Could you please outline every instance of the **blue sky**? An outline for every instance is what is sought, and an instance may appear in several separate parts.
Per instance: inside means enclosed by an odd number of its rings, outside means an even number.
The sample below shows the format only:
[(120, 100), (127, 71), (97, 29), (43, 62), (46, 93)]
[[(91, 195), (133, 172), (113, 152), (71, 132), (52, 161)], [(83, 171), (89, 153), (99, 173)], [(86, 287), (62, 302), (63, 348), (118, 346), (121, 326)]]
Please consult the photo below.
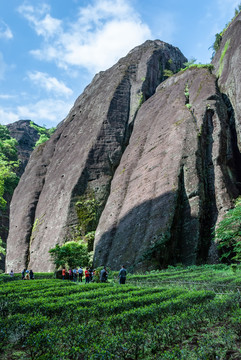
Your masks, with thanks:
[(0, 124), (7, 124), (22, 119), (30, 119), (40, 125), (44, 125), (48, 127), (56, 126), (68, 113), (76, 99), (90, 82), (96, 73), (107, 69), (136, 46), (148, 39), (159, 39), (178, 47), (188, 59), (193, 58), (202, 63), (209, 63), (212, 53), (210, 46), (214, 43), (216, 33), (220, 32), (233, 16), (234, 12), (241, 0), (204, 0), (200, 1), (160, 0), (38, 0), (0, 0)]

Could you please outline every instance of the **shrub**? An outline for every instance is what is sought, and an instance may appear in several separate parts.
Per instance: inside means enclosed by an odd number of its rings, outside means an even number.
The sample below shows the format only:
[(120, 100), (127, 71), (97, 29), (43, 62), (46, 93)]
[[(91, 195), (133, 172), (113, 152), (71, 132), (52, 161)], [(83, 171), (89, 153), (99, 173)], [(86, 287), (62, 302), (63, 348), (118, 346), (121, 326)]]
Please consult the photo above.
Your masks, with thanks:
[(218, 247), (221, 253), (221, 259), (222, 259), (228, 262), (236, 262), (234, 261), (241, 262), (241, 196), (235, 201), (235, 207), (227, 212), (222, 221), (218, 225), (215, 232), (215, 237), (218, 242)]
[(60, 267), (67, 266), (73, 269), (81, 265), (82, 266), (86, 266), (89, 264), (90, 258), (88, 251), (87, 244), (83, 243), (83, 241), (70, 241), (68, 242), (67, 242), (61, 246), (58, 244), (53, 248), (49, 250), (50, 255), (53, 262), (57, 269)]

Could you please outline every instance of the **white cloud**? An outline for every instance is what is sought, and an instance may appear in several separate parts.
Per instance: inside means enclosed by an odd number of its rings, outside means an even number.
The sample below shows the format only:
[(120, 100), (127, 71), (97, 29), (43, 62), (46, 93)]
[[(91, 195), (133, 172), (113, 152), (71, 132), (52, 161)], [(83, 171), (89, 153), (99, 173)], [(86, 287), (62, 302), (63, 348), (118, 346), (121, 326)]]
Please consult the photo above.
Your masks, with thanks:
[(24, 105), (19, 106), (15, 106), (15, 108), (0, 107), (0, 123), (5, 125), (22, 119), (30, 119), (40, 125), (46, 124), (47, 127), (55, 126), (66, 117), (69, 111), (73, 105), (73, 102), (66, 102), (61, 100), (49, 99), (44, 99), (34, 103), (28, 103)]
[(80, 41), (76, 38), (71, 41), (68, 41), (69, 36), (63, 36), (62, 41), (64, 50), (61, 59), (62, 65), (66, 64), (78, 66), (83, 66), (89, 69), (92, 73), (102, 70), (104, 70), (112, 65), (122, 56), (126, 55), (127, 52), (148, 38), (149, 31), (147, 26), (129, 21), (128, 20), (124, 21), (113, 20), (113, 21), (106, 23), (100, 30), (96, 30), (95, 34), (89, 34), (89, 42)]
[(75, 19), (63, 22), (54, 18), (49, 14), (50, 9), (47, 5), (43, 5), (42, 8), (35, 8), (26, 4), (18, 9), (21, 13), (31, 24), (34, 28), (37, 34), (43, 36), (43, 42), (41, 48), (33, 50), (30, 53), (41, 60), (53, 61), (60, 67), (66, 69), (70, 66), (85, 67), (92, 73), (105, 69), (112, 65), (121, 57), (125, 55), (134, 47), (140, 44), (151, 37), (151, 32), (147, 25), (142, 22), (139, 16), (129, 4), (128, 0), (96, 0), (86, 7), (81, 7)]
[[(17, 109), (18, 119), (30, 119), (39, 124), (47, 123), (47, 126), (51, 126), (56, 125), (66, 117), (70, 109), (73, 105), (73, 103), (68, 103), (61, 100), (49, 99), (44, 99), (34, 103), (16, 107)], [(49, 124), (52, 123), (52, 125)]]
[(0, 20), (0, 38), (8, 39), (12, 39), (13, 37), (13, 35), (9, 27), (4, 21)]
[(92, 5), (89, 5), (85, 8), (80, 8), (79, 12), (79, 16), (77, 24), (85, 25), (87, 29), (88, 28), (93, 28), (97, 26), (101, 27), (103, 21), (109, 21), (114, 18), (122, 19), (123, 21), (128, 20), (132, 18), (134, 22), (135, 21), (139, 21), (139, 16), (129, 4), (126, 0), (95, 0)]
[(4, 94), (0, 94), (0, 99), (2, 99), (6, 100), (15, 98), (15, 96), (14, 95)]
[(52, 92), (61, 95), (69, 96), (73, 94), (73, 91), (69, 88), (62, 82), (58, 80), (54, 77), (49, 76), (47, 73), (39, 72), (40, 71), (37, 71), (33, 72), (29, 72), (28, 75), (29, 79), (35, 84), (41, 87), (49, 92)]
[(37, 7), (35, 7), (26, 3), (22, 4), (24, 5), (19, 6), (18, 10), (20, 14), (21, 14), (27, 19), (38, 35), (42, 36), (47, 39), (50, 37), (54, 36), (55, 34), (61, 30), (61, 20), (56, 19), (50, 16), (49, 12), (50, 8), (47, 4), (43, 4)]
[(18, 115), (10, 110), (6, 109), (4, 110), (0, 108), (0, 124), (5, 125), (16, 121), (20, 119), (19, 118)]

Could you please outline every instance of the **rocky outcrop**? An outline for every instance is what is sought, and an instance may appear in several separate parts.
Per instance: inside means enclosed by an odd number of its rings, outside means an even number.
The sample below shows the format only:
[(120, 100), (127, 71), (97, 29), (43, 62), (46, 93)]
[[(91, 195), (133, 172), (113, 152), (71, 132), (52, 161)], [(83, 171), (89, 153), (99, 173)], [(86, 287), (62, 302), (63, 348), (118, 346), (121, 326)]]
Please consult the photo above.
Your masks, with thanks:
[(18, 169), (17, 170), (17, 175), (20, 176), (22, 175), (27, 164), (36, 142), (38, 141), (39, 137), (37, 130), (30, 126), (30, 120), (20, 120), (13, 123), (7, 125), (7, 127), (10, 133), (11, 137), (15, 138), (18, 142), (17, 148), (18, 152), (18, 158), (20, 161), (20, 165)]
[(10, 228), (7, 251), (7, 270), (13, 267), (15, 271), (19, 271), (24, 267), (30, 267), (37, 271), (49, 271), (54, 268), (49, 259), (48, 250), (56, 245), (71, 237), (78, 224), (78, 219), (75, 206), (76, 202), (84, 196), (91, 194), (98, 200), (100, 212), (104, 209), (109, 194), (111, 182), (122, 156), (129, 142), (138, 109), (143, 102), (153, 95), (157, 86), (165, 79), (163, 71), (167, 69), (176, 72), (186, 60), (179, 50), (165, 43), (158, 40), (147, 42), (131, 51), (128, 55), (107, 71), (98, 74), (75, 103), (67, 118), (59, 125), (55, 133), (48, 142), (38, 147), (33, 153), (12, 199), (11, 208)]
[(212, 229), (218, 219), (231, 205), (231, 200), (239, 194), (240, 172), (236, 165), (237, 156), (240, 156), (237, 146), (236, 134), (232, 130), (233, 124), (224, 100), (216, 85), (216, 77), (206, 68), (192, 68), (168, 79), (157, 88), (156, 94), (143, 104), (136, 117), (133, 133), (112, 181), (110, 194), (105, 208), (102, 213), (96, 233), (94, 262), (96, 266), (105, 264), (117, 270), (122, 263), (129, 267), (148, 268), (178, 263), (191, 264), (207, 261), (212, 237)]

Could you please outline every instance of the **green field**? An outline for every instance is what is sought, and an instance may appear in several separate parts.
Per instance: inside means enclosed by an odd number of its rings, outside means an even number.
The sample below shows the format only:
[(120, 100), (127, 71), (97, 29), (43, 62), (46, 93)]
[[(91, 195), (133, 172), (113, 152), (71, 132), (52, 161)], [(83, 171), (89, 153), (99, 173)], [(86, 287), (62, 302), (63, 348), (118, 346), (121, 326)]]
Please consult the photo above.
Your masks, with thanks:
[(140, 275), (128, 275), (127, 285), (119, 285), (113, 272), (109, 283), (105, 284), (96, 283), (84, 284), (54, 279), (38, 279), (26, 281), (19, 280), (0, 283), (0, 356), (1, 360), (14, 359), (78, 359), (82, 360), (89, 359), (121, 359), (125, 360), (138, 359), (194, 359), (198, 360), (241, 359), (241, 269), (234, 271), (226, 265), (180, 268), (171, 268), (167, 270)]

